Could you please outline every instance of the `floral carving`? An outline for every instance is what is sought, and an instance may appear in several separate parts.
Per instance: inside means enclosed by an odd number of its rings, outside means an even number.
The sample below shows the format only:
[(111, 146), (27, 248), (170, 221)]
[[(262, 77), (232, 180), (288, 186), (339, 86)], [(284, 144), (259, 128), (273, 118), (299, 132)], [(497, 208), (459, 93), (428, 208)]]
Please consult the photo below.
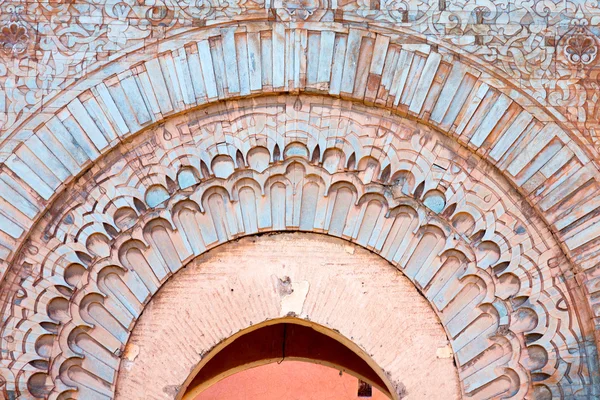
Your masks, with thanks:
[(7, 26), (3, 27), (0, 32), (0, 42), (3, 53), (13, 57), (19, 57), (27, 51), (29, 36), (26, 28), (16, 23), (12, 23)]
[(294, 0), (285, 2), (285, 7), (288, 11), (290, 15), (295, 16), (303, 20), (307, 20), (315, 11), (319, 5), (319, 0)]
[[(386, 23), (393, 27), (401, 26), (404, 31), (435, 38), (443, 45), (448, 45), (489, 66), (509, 83), (518, 81), (518, 88), (537, 100), (542, 107), (551, 106), (566, 117), (566, 121), (593, 143), (592, 132), (600, 131), (600, 116), (586, 104), (595, 104), (595, 92), (586, 87), (588, 76), (580, 71), (597, 61), (598, 44), (595, 36), (600, 10), (595, 2), (583, 2), (572, 0), (558, 2), (537, 0), (528, 2), (512, 0), (489, 1), (461, 0), (348, 0), (335, 2), (327, 0), (161, 0), (120, 1), (90, 0), (58, 2), (18, 2), (14, 0), (0, 0), (1, 56), (26, 61), (26, 66), (22, 62), (6, 63), (0, 69), (0, 90), (5, 92), (4, 109), (0, 109), (0, 132), (6, 132), (19, 121), (30, 116), (43, 99), (47, 101), (110, 55), (167, 38), (170, 33), (205, 25), (209, 20), (226, 22), (234, 18), (264, 18), (268, 9), (274, 9), (278, 19), (304, 21), (331, 21), (335, 15), (342, 15), (345, 21)], [(26, 57), (34, 43), (37, 57)], [(554, 37), (563, 37), (557, 48)]]
[(409, 6), (406, 1), (396, 0), (392, 0), (387, 3), (385, 8), (389, 13), (392, 18), (399, 22), (404, 23), (409, 22), (408, 18)]
[(328, 5), (319, 0), (273, 0), (272, 4), (276, 14), (281, 21), (318, 21), (322, 20), (324, 15), (328, 13)]
[(586, 24), (576, 26), (575, 30), (568, 34), (564, 41), (564, 47), (563, 51), (568, 62), (579, 67), (590, 65), (596, 60), (598, 49), (596, 39), (593, 34), (586, 29)]

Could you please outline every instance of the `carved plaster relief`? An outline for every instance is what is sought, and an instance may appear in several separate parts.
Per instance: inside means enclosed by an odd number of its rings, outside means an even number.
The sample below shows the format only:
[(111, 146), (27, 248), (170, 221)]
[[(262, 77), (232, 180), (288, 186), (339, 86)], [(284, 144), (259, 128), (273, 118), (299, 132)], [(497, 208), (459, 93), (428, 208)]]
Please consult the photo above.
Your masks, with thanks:
[[(545, 118), (537, 108), (522, 104), (523, 99), (495, 88), (484, 72), (457, 60), (456, 55), (427, 44), (405, 44), (406, 37), (399, 38), (359, 28), (346, 29), (343, 25), (331, 25), (333, 29), (306, 29), (277, 24), (248, 33), (245, 28), (207, 29), (199, 38), (197, 33), (180, 36), (177, 41), (165, 41), (153, 52), (140, 52), (133, 70), (114, 63), (112, 75), (81, 81), (84, 92), (61, 106), (60, 110), (43, 116), (22, 135), (23, 142), (8, 157), (0, 174), (8, 193), (20, 193), (3, 200), (26, 199), (1, 209), (0, 271), (5, 273), (33, 223), (54, 200), (66, 184), (103, 154), (146, 127), (158, 123), (168, 116), (223, 99), (301, 90), (351, 99), (359, 108), (364, 103), (430, 124), (482, 156), (503, 173), (533, 206), (561, 241), (570, 260), (579, 266), (590, 295), (590, 303), (595, 304), (596, 280), (598, 220), (596, 194), (600, 191), (590, 159), (562, 126)], [(302, 109), (302, 100), (294, 105)], [(592, 306), (597, 317), (600, 311)]]
[[(0, 335), (0, 389), (7, 398), (112, 398), (125, 344), (143, 308), (169, 277), (207, 249), (243, 236), (272, 231), (308, 231), (335, 236), (374, 251), (397, 267), (422, 291), (443, 322), (459, 367), (462, 391), (467, 397), (488, 398), (500, 393), (518, 398), (588, 398), (600, 395), (597, 345), (600, 320), (600, 191), (598, 180), (598, 4), (588, 1), (322, 1), (318, 0), (106, 2), (102, 1), (28, 2), (0, 0), (0, 304), (3, 314)], [(302, 309), (295, 300), (289, 309)]]
[(569, 275), (563, 275), (564, 256), (550, 233), (497, 172), (484, 171), (472, 154), (449, 139), (424, 126), (407, 120), (346, 110), (331, 100), (290, 97), (277, 104), (256, 100), (226, 108), (219, 106), (175, 118), (120, 146), (86, 173), (34, 230), (28, 253), (21, 256), (22, 280), (11, 298), (10, 312), (3, 329), (11, 334), (10, 361), (2, 366), (6, 390), (20, 395), (56, 398), (66, 395), (81, 398), (100, 392), (102, 398), (112, 398), (121, 356), (131, 330), (145, 305), (166, 280), (194, 258), (217, 245), (242, 236), (271, 231), (301, 231), (322, 233), (342, 238), (378, 253), (404, 273), (430, 302), (445, 327), (455, 355), (464, 396), (489, 399), (499, 395), (517, 398), (585, 398), (594, 393), (595, 346), (585, 335), (575, 313)]
[(5, 136), (20, 122), (43, 109), (43, 104), (107, 61), (182, 32), (229, 21), (263, 20), (275, 17), (283, 21), (365, 21), (385, 27), (409, 31), (472, 57), (479, 63), (497, 72), (505, 85), (524, 91), (543, 107), (555, 108), (592, 147), (597, 148), (598, 115), (596, 108), (597, 75), (592, 67), (596, 60), (599, 9), (594, 2), (567, 1), (555, 2), (487, 1), (423, 0), (370, 2), (362, 0), (345, 2), (308, 0), (290, 1), (227, 1), (182, 2), (168, 0), (159, 2), (102, 2), (74, 1), (55, 3), (4, 1), (0, 3), (2, 30), (0, 42), (7, 61), (0, 72), (4, 92), (0, 123)]

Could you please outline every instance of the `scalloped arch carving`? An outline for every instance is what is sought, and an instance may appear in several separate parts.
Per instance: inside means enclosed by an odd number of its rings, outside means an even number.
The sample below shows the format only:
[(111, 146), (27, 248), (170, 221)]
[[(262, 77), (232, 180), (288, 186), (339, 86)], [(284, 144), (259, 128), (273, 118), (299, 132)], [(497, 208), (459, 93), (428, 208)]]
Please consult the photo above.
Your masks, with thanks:
[[(455, 355), (463, 395), (467, 398), (489, 398), (498, 393), (511, 397), (585, 398), (595, 393), (596, 348), (585, 321), (581, 321), (580, 289), (575, 285), (564, 254), (549, 230), (499, 172), (449, 138), (421, 124), (380, 112), (345, 106), (345, 102), (325, 97), (282, 97), (274, 104), (261, 98), (231, 103), (227, 112), (219, 105), (169, 119), (124, 143), (82, 175), (35, 227), (19, 260), (18, 278), (7, 292), (10, 297), (3, 328), (12, 335), (1, 342), (16, 362), (0, 364), (6, 390), (21, 396), (90, 398), (96, 392), (108, 399), (113, 396), (122, 353), (135, 323), (146, 305), (167, 279), (205, 251), (243, 236), (275, 231), (305, 231), (339, 237), (375, 252), (399, 269), (424, 294), (443, 324)], [(180, 186), (182, 170), (192, 177)], [(159, 187), (162, 201), (149, 203), (154, 198)]]
[[(301, 94), (285, 105), (290, 111), (312, 113), (313, 118), (329, 118), (339, 106), (385, 115), (400, 115), (434, 127), (484, 159), (474, 158), (483, 172), (495, 166), (544, 221), (569, 259), (569, 277), (588, 305), (579, 318), (587, 326), (586, 337), (598, 336), (600, 321), (600, 189), (595, 138), (588, 135), (596, 131), (596, 85), (591, 60), (596, 58), (596, 45), (586, 13), (595, 14), (597, 6), (537, 1), (530, 7), (518, 1), (502, 5), (429, 1), (404, 6), (390, 14), (384, 1), (380, 10), (370, 10), (370, 5), (354, 3), (338, 8), (337, 2), (322, 4), (325, 8), (295, 10), (309, 19), (310, 23), (279, 4), (253, 4), (213, 11), (192, 16), (171, 1), (165, 8), (135, 8), (153, 21), (158, 14), (174, 24), (157, 33), (151, 23), (136, 34), (156, 33), (160, 37), (138, 38), (98, 61), (86, 50), (75, 54), (92, 56), (89, 64), (74, 60), (77, 72), (67, 80), (60, 72), (51, 96), (24, 96), (34, 103), (24, 107), (21, 93), (52, 76), (52, 62), (44, 63), (45, 78), (31, 79), (30, 56), (9, 65), (28, 76), (12, 90), (6, 90), (8, 102), (0, 95), (0, 125), (5, 115), (13, 126), (3, 134), (0, 145), (0, 280), (14, 281), (19, 272), (19, 260), (34, 226), (49, 212), (71, 184), (108, 154), (143, 130), (164, 123), (165, 118), (202, 108), (220, 107), (228, 113), (268, 102), (283, 105), (288, 94)], [(152, 205), (163, 200), (181, 181), (188, 185), (210, 175), (215, 161), (217, 174), (226, 173), (249, 161), (243, 148), (216, 160), (199, 154), (200, 164), (191, 175), (184, 170), (148, 192)], [(344, 154), (346, 167), (367, 163), (364, 175), (386, 180), (395, 174), (410, 181), (410, 174), (368, 161), (381, 159), (381, 152), (396, 151), (375, 146), (362, 154)], [(58, 7), (76, 21), (90, 21), (108, 11), (108, 21), (116, 17), (111, 3), (97, 2), (73, 16), (71, 2)], [(335, 168), (336, 157), (319, 143), (307, 149), (312, 158), (327, 158), (326, 168)], [(512, 22), (495, 30), (494, 40), (476, 32), (506, 18)], [(543, 54), (545, 79), (539, 78), (530, 64)], [(271, 150), (272, 162), (284, 158), (287, 149), (278, 142)], [(314, 95), (334, 97), (339, 102), (324, 108)], [(111, 25), (108, 41), (125, 38), (116, 27), (125, 25)], [(426, 32), (441, 25), (450, 28), (450, 37)], [(529, 50), (534, 58), (523, 57), (523, 42), (541, 46)], [(173, 136), (172, 128), (156, 132), (166, 141)], [(22, 8), (11, 8), (11, 18), (24, 18)], [(444, 199), (429, 197), (426, 203), (439, 208)], [(378, 135), (386, 136), (390, 127), (382, 125)], [(229, 22), (241, 16), (248, 19), (238, 25)], [(266, 97), (238, 104), (237, 99)], [(2, 113), (3, 104), (13, 104), (8, 113)], [(60, 43), (80, 40), (67, 35)], [(506, 41), (499, 48), (494, 41), (501, 37)], [(12, 43), (8, 48), (24, 50), (20, 44)], [(143, 208), (145, 198), (137, 199), (137, 208)], [(133, 12), (129, 7), (118, 7), (121, 13)], [(53, 12), (43, 10), (40, 22)], [(519, 38), (505, 35), (507, 27)], [(402, 26), (391, 15), (402, 16)], [(54, 62), (69, 64), (69, 57)], [(308, 120), (298, 121), (300, 131)], [(346, 130), (343, 124), (330, 129)], [(22, 116), (16, 109), (29, 109)], [(11, 21), (11, 27), (26, 23)], [(564, 16), (568, 25), (557, 22)], [(503, 62), (489, 63), (489, 57)], [(552, 56), (558, 48), (562, 56)]]

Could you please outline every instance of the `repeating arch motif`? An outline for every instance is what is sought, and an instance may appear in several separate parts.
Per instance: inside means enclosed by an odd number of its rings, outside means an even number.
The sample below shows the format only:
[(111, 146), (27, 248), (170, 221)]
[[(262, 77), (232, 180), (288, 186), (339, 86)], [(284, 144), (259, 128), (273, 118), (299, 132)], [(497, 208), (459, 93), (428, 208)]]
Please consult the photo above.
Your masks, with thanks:
[(117, 152), (96, 164), (36, 227), (21, 260), (22, 269), (3, 328), (10, 333), (10, 362), (2, 361), (2, 375), (8, 378), (4, 390), (22, 397), (101, 399), (112, 398), (121, 355), (131, 330), (146, 303), (168, 278), (206, 250), (241, 236), (273, 231), (309, 231), (340, 237), (378, 253), (400, 269), (424, 293), (444, 325), (454, 352), (465, 397), (479, 398), (535, 396), (539, 398), (584, 398), (594, 393), (594, 340), (585, 337), (573, 305), (572, 289), (560, 268), (565, 259), (550, 233), (496, 172), (484, 169), (472, 154), (431, 129), (410, 121), (373, 115), (366, 119), (356, 110), (337, 109), (339, 114), (328, 117), (321, 112), (318, 124), (295, 100), (287, 106), (254, 104), (252, 110), (210, 113), (204, 110), (174, 118), (119, 147)]
[[(597, 168), (581, 139), (553, 115), (554, 109), (532, 107), (532, 99), (499, 81), (492, 70), (464, 55), (399, 28), (370, 25), (366, 28), (357, 21), (303, 23), (302, 21), (250, 21), (244, 26), (213, 26), (182, 31), (172, 38), (160, 42), (150, 51), (144, 47), (130, 50), (124, 62), (111, 62), (65, 90), (48, 104), (46, 110), (24, 120), (3, 144), (0, 154), (0, 276), (2, 280), (13, 281), (20, 270), (18, 258), (33, 227), (50, 209), (68, 186), (102, 157), (143, 130), (161, 123), (165, 118), (217, 103), (228, 112), (251, 106), (251, 102), (239, 107), (236, 101), (218, 102), (245, 97), (271, 95), (267, 101), (285, 102), (289, 93), (316, 94), (351, 100), (353, 104), (344, 107), (360, 109), (367, 106), (375, 113), (403, 115), (435, 127), (485, 159), (474, 158), (486, 170), (495, 166), (537, 211), (557, 238), (573, 268), (569, 274), (588, 305), (582, 308), (581, 321), (589, 320), (587, 313), (593, 314), (593, 322), (586, 325), (586, 336), (591, 336), (600, 319), (599, 237), (600, 233)], [(293, 103), (300, 112), (309, 108), (321, 117), (335, 116), (337, 105), (322, 107), (307, 100), (318, 96), (306, 96)], [(152, 205), (166, 195), (155, 191), (149, 200)], [(374, 147), (372, 157), (377, 159), (381, 151), (396, 151)], [(347, 163), (370, 163), (355, 156)], [(391, 173), (394, 166), (382, 166), (382, 173)], [(389, 128), (383, 125), (380, 135), (385, 135)], [(233, 154), (234, 165), (239, 162), (238, 154)], [(347, 129), (342, 125), (331, 129)]]
[[(49, 319), (44, 322), (60, 326), (57, 336), (68, 340), (54, 345), (49, 359), (38, 359), (64, 365), (52, 379), (77, 388), (79, 399), (110, 398), (118, 369), (118, 355), (127, 341), (128, 333), (146, 303), (168, 277), (177, 272), (190, 259), (219, 244), (244, 235), (273, 230), (274, 220), (285, 220), (281, 229), (320, 232), (342, 237), (376, 252), (400, 268), (433, 304), (446, 328), (458, 361), (465, 394), (477, 398), (488, 398), (502, 394), (520, 399), (531, 389), (542, 395), (561, 395), (557, 387), (540, 385), (530, 388), (530, 373), (521, 363), (525, 361), (538, 369), (545, 377), (560, 373), (547, 361), (564, 357), (553, 348), (563, 346), (554, 339), (542, 339), (549, 333), (542, 319), (555, 320), (543, 310), (543, 304), (553, 300), (542, 293), (533, 301), (517, 267), (499, 271), (499, 245), (492, 240), (470, 240), (441, 218), (436, 217), (417, 201), (410, 198), (392, 199), (380, 185), (372, 185), (369, 189), (352, 183), (345, 172), (328, 175), (320, 168), (292, 158), (249, 177), (246, 169), (233, 173), (226, 182), (218, 178), (196, 186), (190, 196), (169, 198), (164, 206), (140, 217), (132, 227), (118, 236), (111, 248), (107, 244), (111, 238), (104, 228), (90, 229), (80, 252), (88, 256), (75, 253), (64, 271), (65, 281), (53, 285), (37, 302), (47, 305)], [(34, 383), (42, 380), (36, 372), (28, 378), (28, 389), (39, 395), (46, 389)], [(62, 395), (64, 388), (54, 386), (50, 391), (51, 397)], [(528, 353), (529, 347), (521, 347), (519, 336), (530, 342), (533, 357)], [(49, 339), (43, 335), (33, 343), (47, 343)], [(284, 192), (282, 200), (277, 194), (277, 187)], [(504, 374), (498, 376), (499, 368), (504, 368)], [(327, 182), (316, 176), (329, 178)]]

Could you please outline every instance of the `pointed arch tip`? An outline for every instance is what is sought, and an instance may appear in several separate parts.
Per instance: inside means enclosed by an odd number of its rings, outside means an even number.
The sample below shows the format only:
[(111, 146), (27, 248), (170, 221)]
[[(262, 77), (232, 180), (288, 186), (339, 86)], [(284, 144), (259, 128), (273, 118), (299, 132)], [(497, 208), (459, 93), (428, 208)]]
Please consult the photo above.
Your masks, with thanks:
[[(331, 367), (350, 374), (372, 385), (391, 399), (395, 399), (397, 395), (390, 392), (392, 385), (382, 371), (376, 372), (372, 366), (376, 365), (363, 350), (350, 340), (344, 337), (337, 331), (296, 316), (289, 316), (265, 321), (242, 330), (213, 347), (208, 354), (204, 354), (201, 361), (195, 367), (179, 392), (178, 398), (182, 400), (194, 399), (198, 394), (225, 378), (248, 369), (276, 362), (289, 361), (302, 361)], [(269, 351), (257, 343), (270, 341)], [(251, 350), (259, 348), (258, 352)]]

